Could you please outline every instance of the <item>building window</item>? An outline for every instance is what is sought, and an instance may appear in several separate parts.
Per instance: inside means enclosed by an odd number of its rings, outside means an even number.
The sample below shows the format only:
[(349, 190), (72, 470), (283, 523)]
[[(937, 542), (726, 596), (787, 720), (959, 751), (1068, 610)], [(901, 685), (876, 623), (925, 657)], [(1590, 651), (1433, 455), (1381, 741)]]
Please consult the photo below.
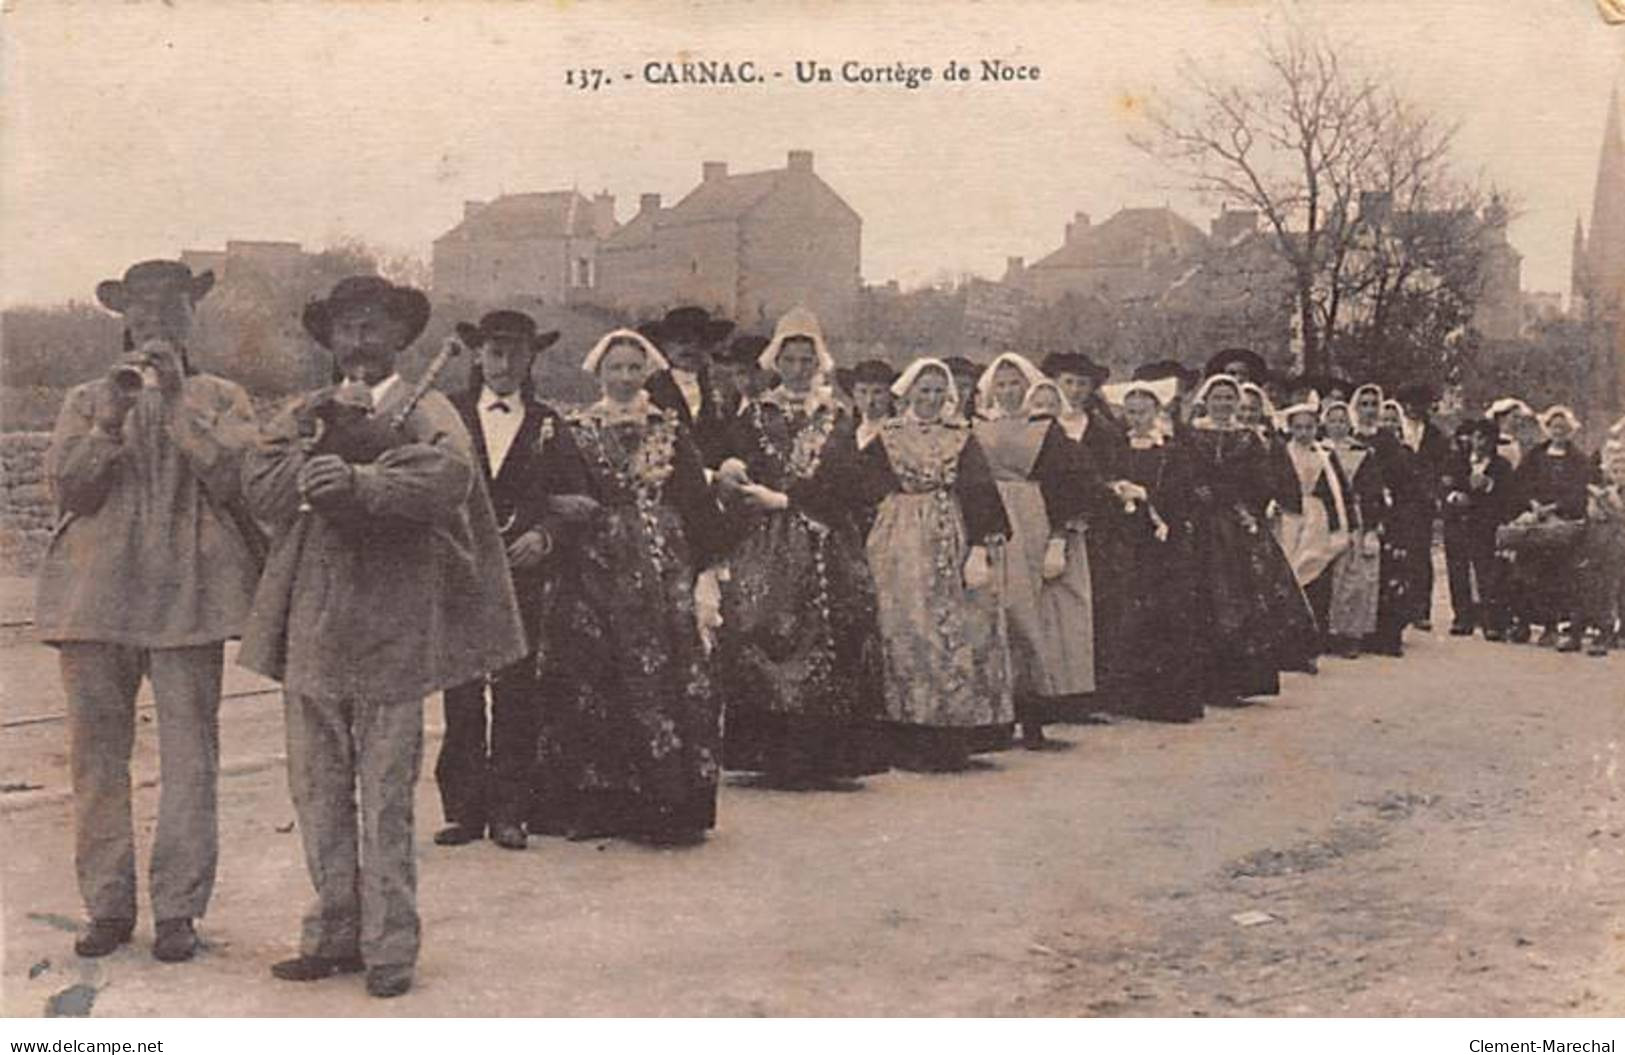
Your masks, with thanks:
[(593, 288), (595, 278), (593, 265), (594, 261), (587, 257), (578, 257), (574, 262), (574, 269), (572, 279), (572, 285), (576, 288)]

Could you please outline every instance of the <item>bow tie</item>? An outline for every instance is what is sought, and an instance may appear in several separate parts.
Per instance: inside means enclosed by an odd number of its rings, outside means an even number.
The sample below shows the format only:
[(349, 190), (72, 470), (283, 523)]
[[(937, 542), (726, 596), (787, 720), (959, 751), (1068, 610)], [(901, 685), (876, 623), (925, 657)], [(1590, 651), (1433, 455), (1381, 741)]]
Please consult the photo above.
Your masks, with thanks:
[(508, 413), (511, 409), (510, 405), (504, 400), (498, 399), (487, 405), (487, 410)]

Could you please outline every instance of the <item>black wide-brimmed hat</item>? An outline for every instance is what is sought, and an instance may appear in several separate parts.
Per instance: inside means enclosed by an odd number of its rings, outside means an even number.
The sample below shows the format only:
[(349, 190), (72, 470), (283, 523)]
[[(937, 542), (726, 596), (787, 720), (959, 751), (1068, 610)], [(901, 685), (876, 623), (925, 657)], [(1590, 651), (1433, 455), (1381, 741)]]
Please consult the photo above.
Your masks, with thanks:
[(455, 328), (458, 336), (468, 348), (475, 349), (497, 338), (512, 338), (528, 344), (531, 351), (539, 353), (552, 345), (559, 339), (560, 333), (556, 330), (538, 333), (536, 322), (527, 314), (511, 310), (497, 310), (485, 314), (477, 325), (464, 322), (457, 323)]
[(1394, 399), (1404, 407), (1431, 406), (1439, 400), (1440, 396), (1436, 387), (1424, 381), (1411, 381), (1400, 385), (1394, 392)]
[(213, 272), (207, 270), (194, 276), (189, 266), (179, 261), (160, 259), (153, 259), (133, 264), (119, 280), (109, 279), (98, 284), (95, 291), (98, 301), (109, 310), (119, 314), (125, 312), (132, 295), (144, 292), (173, 290), (185, 293), (194, 305), (212, 289), (215, 279)]
[(1203, 374), (1210, 376), (1221, 373), (1229, 373), (1228, 365), (1238, 362), (1245, 364), (1251, 375), (1251, 380), (1261, 383), (1271, 372), (1261, 355), (1249, 349), (1237, 347), (1221, 350), (1207, 362)]
[(840, 388), (849, 395), (853, 393), (856, 384), (861, 383), (879, 384), (889, 388), (899, 376), (898, 371), (888, 362), (878, 359), (865, 359), (850, 368), (841, 368), (836, 371), (836, 381)]
[(430, 302), (425, 294), (411, 287), (395, 285), (378, 276), (360, 275), (343, 278), (335, 285), (327, 298), (313, 301), (306, 306), (302, 315), (302, 323), (309, 334), (324, 348), (329, 348), (334, 317), (347, 309), (370, 304), (379, 305), (390, 315), (404, 323), (407, 334), (401, 347), (407, 347), (420, 336), (430, 319)]
[(1176, 360), (1166, 359), (1144, 363), (1136, 367), (1132, 372), (1131, 379), (1135, 381), (1152, 381), (1170, 378), (1178, 380), (1186, 387), (1193, 385), (1199, 376), (1197, 371), (1184, 365)]
[(733, 321), (713, 317), (706, 308), (695, 306), (683, 306), (669, 310), (661, 319), (643, 323), (637, 327), (638, 332), (658, 345), (664, 342), (680, 342), (706, 347), (717, 345), (735, 330)]
[(771, 342), (769, 338), (753, 334), (738, 334), (729, 343), (714, 354), (714, 359), (718, 362), (741, 367), (754, 367), (762, 353)]
[(966, 356), (954, 356), (941, 360), (951, 373), (961, 373), (975, 375), (979, 377), (984, 368)]
[(1087, 355), (1079, 352), (1054, 352), (1044, 357), (1040, 366), (1041, 372), (1053, 378), (1063, 374), (1070, 374), (1090, 378), (1096, 386), (1104, 383), (1110, 376), (1109, 368), (1097, 363)]

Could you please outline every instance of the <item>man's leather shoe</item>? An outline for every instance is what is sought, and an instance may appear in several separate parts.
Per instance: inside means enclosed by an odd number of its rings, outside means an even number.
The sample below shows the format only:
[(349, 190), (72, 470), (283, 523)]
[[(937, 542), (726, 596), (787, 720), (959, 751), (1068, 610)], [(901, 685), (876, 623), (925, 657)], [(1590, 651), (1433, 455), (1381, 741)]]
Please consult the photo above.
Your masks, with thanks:
[(378, 998), (388, 998), (402, 995), (410, 990), (413, 980), (413, 970), (411, 966), (375, 966), (368, 969), (366, 975), (366, 988), (369, 995)]
[(1469, 623), (1453, 623), (1448, 631), (1451, 636), (1471, 636), (1474, 631), (1473, 625)]
[(491, 840), (502, 848), (513, 850), (523, 850), (527, 848), (528, 842), (526, 834), (523, 828), (515, 824), (500, 823), (491, 825), (490, 834)]
[(482, 839), (485, 833), (484, 826), (465, 825), (458, 823), (453, 823), (443, 828), (434, 835), (433, 840), (437, 845), (446, 846), (459, 846), (468, 844)]
[(306, 982), (322, 980), (340, 974), (359, 973), (366, 968), (359, 956), (334, 958), (302, 955), (297, 957), (275, 963), (270, 968), (271, 974), (277, 979), (293, 982)]
[(134, 921), (126, 919), (92, 919), (76, 939), (73, 947), (76, 954), (83, 957), (98, 957), (108, 955), (119, 946), (129, 941), (133, 933)]
[(160, 962), (173, 963), (191, 960), (195, 956), (199, 944), (192, 921), (188, 917), (157, 921), (155, 928), (154, 958)]

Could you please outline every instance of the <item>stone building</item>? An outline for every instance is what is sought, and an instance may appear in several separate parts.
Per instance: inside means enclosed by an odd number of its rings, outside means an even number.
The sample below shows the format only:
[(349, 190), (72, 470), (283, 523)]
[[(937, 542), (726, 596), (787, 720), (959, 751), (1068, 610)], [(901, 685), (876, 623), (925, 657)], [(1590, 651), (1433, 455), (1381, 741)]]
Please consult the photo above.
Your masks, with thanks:
[(589, 199), (574, 190), (503, 195), (488, 202), (465, 201), (462, 221), (434, 241), (432, 251), (432, 283), (437, 296), (488, 304), (532, 300), (554, 306), (591, 300), (599, 281), (599, 252), (603, 243), (616, 229), (615, 198), (602, 192)]
[(640, 318), (680, 303), (696, 303), (735, 320), (741, 328), (768, 333), (779, 315), (799, 304), (813, 309), (829, 335), (844, 336), (854, 331), (861, 278), (861, 218), (814, 170), (812, 152), (792, 149), (783, 168), (731, 175), (725, 162), (704, 162), (699, 185), (673, 205), (664, 207), (658, 194), (642, 194), (639, 211), (601, 244), (595, 300)]

